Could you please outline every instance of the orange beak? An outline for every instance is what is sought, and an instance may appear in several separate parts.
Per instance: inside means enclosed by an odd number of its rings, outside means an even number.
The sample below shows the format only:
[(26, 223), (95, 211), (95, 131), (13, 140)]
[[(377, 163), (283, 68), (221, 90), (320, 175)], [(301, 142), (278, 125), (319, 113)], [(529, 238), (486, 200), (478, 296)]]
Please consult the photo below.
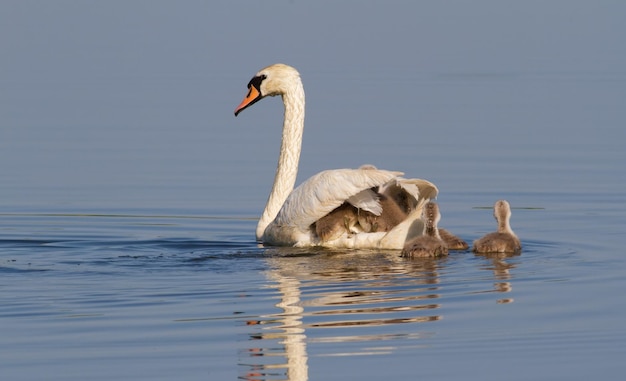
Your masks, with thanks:
[(257, 101), (261, 99), (260, 93), (254, 85), (250, 85), (248, 93), (243, 100), (237, 107), (234, 112), (235, 116), (236, 116), (242, 111)]

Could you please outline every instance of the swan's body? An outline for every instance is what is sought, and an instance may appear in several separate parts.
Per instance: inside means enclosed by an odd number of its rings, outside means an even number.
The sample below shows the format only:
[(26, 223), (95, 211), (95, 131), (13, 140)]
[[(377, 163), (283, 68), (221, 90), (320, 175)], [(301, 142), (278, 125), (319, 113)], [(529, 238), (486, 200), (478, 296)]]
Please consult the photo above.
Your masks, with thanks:
[(511, 212), (509, 203), (504, 200), (499, 200), (494, 205), (494, 216), (498, 223), (498, 229), (496, 232), (490, 233), (475, 241), (474, 242), (472, 250), (477, 253), (518, 253), (521, 249), (521, 243), (519, 239), (510, 227), (510, 222)]
[(410, 258), (421, 257), (436, 257), (443, 256), (448, 254), (448, 246), (440, 236), (437, 226), (440, 219), (440, 212), (437, 204), (433, 202), (429, 202), (424, 206), (421, 218), (424, 225), (423, 234), (412, 239), (407, 242), (402, 250), (401, 256)]
[[(313, 176), (294, 189), (299, 162), (304, 124), (305, 96), (299, 73), (292, 67), (282, 64), (274, 64), (259, 71), (248, 84), (249, 92), (235, 111), (235, 115), (264, 97), (281, 95), (285, 108), (281, 148), (274, 183), (264, 211), (258, 223), (256, 234), (257, 239), (267, 244), (287, 246), (317, 246), (355, 248), (378, 248), (401, 249), (407, 240), (421, 233), (420, 213), (424, 203), (437, 195), (438, 191), (435, 185), (425, 180), (417, 179), (404, 179), (401, 172), (375, 169), (372, 165), (354, 169), (340, 169), (323, 171)], [(379, 217), (389, 213), (381, 201), (383, 196), (402, 203), (401, 210), (406, 216), (398, 223), (380, 230), (365, 227), (366, 221), (360, 224), (358, 217), (361, 213), (371, 213)], [(326, 233), (319, 235), (319, 220), (328, 228)], [(356, 223), (352, 218), (351, 213), (357, 213)]]

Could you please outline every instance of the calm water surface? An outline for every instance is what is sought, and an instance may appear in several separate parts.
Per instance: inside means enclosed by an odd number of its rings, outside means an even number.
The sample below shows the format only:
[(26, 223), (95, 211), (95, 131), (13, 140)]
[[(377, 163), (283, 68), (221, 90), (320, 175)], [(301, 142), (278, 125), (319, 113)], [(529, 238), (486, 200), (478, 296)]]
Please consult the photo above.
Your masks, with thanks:
[[(0, 1), (0, 381), (10, 380), (263, 380), (619, 380), (625, 378), (626, 257), (623, 244), (626, 222), (626, 72), (624, 2), (575, 0), (542, 2), (452, 1), (441, 2), (373, 1), (90, 1)], [(307, 114), (299, 182), (322, 169), (356, 167), (367, 163), (434, 181), (440, 190), (441, 225), (469, 242), (496, 228), (490, 208), (497, 199), (506, 198), (513, 207), (512, 225), (525, 247), (519, 256), (482, 256), (460, 251), (438, 260), (404, 260), (397, 252), (305, 250), (261, 247), (254, 239), (255, 226), (271, 187), (279, 145), (282, 108), (279, 98), (264, 100), (234, 119), (233, 112), (254, 72), (276, 61), (291, 64), (301, 72), (307, 95)]]
[[(265, 248), (254, 242), (254, 228), (272, 179), (281, 110), (273, 103), (260, 103), (268, 112), (267, 152), (256, 136), (240, 142), (253, 156), (211, 162), (217, 157), (229, 158), (222, 147), (235, 139), (214, 126), (212, 139), (188, 142), (159, 162), (156, 171), (147, 160), (180, 136), (159, 128), (156, 142), (145, 144), (141, 129), (116, 146), (109, 144), (114, 138), (77, 147), (71, 137), (84, 131), (60, 126), (69, 141), (53, 140), (37, 153), (31, 147), (44, 133), (13, 132), (12, 155), (38, 176), (32, 178), (17, 170), (7, 170), (14, 179), (7, 183), (0, 213), (0, 358), (3, 380), (203, 379), (208, 380), (363, 380), (433, 378), (442, 380), (471, 379), (524, 379), (577, 380), (622, 377), (626, 369), (623, 358), (626, 343), (623, 235), (626, 216), (623, 135), (624, 111), (602, 125), (616, 93), (625, 94), (625, 77), (614, 78), (604, 100), (584, 109), (585, 101), (566, 96), (551, 103), (514, 96), (504, 102), (495, 89), (508, 86), (546, 96), (604, 88), (603, 80), (552, 79), (547, 85), (515, 79), (433, 77), (415, 80), (420, 86), (450, 95), (472, 90), (492, 97), (461, 106), (455, 97), (430, 104), (417, 119), (438, 128), (415, 143), (379, 140), (384, 147), (363, 160), (360, 156), (371, 141), (338, 151), (316, 140), (329, 130), (307, 132), (302, 170), (303, 176), (324, 168), (372, 162), (432, 180), (440, 186), (441, 225), (470, 241), (496, 228), (489, 208), (497, 198), (507, 198), (513, 206), (512, 225), (525, 245), (521, 256), (483, 256), (460, 251), (438, 260), (404, 260), (395, 252), (348, 252), (311, 249)], [(529, 126), (527, 135), (517, 129), (534, 122), (539, 111), (557, 126)], [(235, 127), (249, 132), (257, 115), (252, 109)], [(100, 159), (113, 161), (111, 173), (91, 173)], [(448, 123), (462, 125), (467, 138), (447, 136)], [(565, 103), (571, 103), (575, 115), (557, 121)], [(495, 116), (482, 125), (473, 107)], [(589, 121), (597, 123), (600, 135), (586, 131)], [(74, 163), (67, 171), (56, 170), (55, 165)], [(507, 120), (513, 137), (500, 131)], [(313, 121), (323, 117), (311, 110)], [(510, 116), (528, 114), (522, 121)]]
[[(269, 1), (89, 1), (0, 1), (0, 380), (264, 380), (619, 380), (625, 377), (626, 262), (623, 243), (626, 224), (626, 104), (625, 3), (613, 1), (496, 2), (492, 1), (403, 2)], [(404, 260), (396, 252), (304, 250), (262, 247), (254, 241), (255, 226), (270, 189), (278, 152), (282, 107), (278, 98), (264, 100), (234, 119), (233, 113), (255, 71), (278, 61), (296, 66), (302, 74), (307, 96), (307, 117), (298, 182), (321, 170), (371, 164), (433, 181), (440, 188), (441, 225), (469, 242), (496, 228), (489, 208), (502, 197), (513, 205), (512, 225), (525, 247), (518, 256), (482, 256), (460, 251), (438, 260)]]

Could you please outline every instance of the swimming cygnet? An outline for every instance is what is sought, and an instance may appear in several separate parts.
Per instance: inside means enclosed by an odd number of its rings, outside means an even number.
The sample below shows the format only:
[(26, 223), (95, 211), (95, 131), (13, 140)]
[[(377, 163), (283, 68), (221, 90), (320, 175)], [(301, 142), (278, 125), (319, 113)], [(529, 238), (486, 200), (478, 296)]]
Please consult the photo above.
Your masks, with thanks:
[(469, 248), (468, 243), (459, 237), (456, 236), (447, 230), (442, 228), (438, 228), (438, 230), (440, 237), (447, 245), (449, 250), (465, 250)]
[(408, 241), (402, 250), (401, 256), (410, 258), (421, 257), (436, 257), (448, 255), (448, 248), (446, 244), (441, 238), (438, 231), (437, 224), (441, 218), (437, 203), (432, 202), (428, 202), (424, 207), (421, 218), (423, 222), (424, 226), (423, 234)]
[(499, 200), (494, 205), (494, 216), (498, 223), (498, 228), (497, 232), (490, 233), (475, 241), (473, 245), (472, 251), (476, 253), (518, 253), (521, 249), (521, 242), (510, 227), (509, 220), (511, 216), (510, 204), (505, 200)]

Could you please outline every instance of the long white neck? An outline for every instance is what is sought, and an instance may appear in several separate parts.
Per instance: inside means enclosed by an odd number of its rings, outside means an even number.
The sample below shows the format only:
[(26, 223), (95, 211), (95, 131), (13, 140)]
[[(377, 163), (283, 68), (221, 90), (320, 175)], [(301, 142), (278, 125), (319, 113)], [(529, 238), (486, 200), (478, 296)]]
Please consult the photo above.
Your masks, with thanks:
[(278, 163), (273, 186), (264, 211), (257, 226), (256, 237), (260, 241), (266, 228), (276, 217), (288, 196), (293, 191), (297, 176), (298, 167), (301, 150), (304, 125), (305, 103), (305, 98), (303, 86), (300, 79), (291, 84), (289, 90), (283, 93), (282, 97), (284, 105), (284, 117), (282, 139)]

